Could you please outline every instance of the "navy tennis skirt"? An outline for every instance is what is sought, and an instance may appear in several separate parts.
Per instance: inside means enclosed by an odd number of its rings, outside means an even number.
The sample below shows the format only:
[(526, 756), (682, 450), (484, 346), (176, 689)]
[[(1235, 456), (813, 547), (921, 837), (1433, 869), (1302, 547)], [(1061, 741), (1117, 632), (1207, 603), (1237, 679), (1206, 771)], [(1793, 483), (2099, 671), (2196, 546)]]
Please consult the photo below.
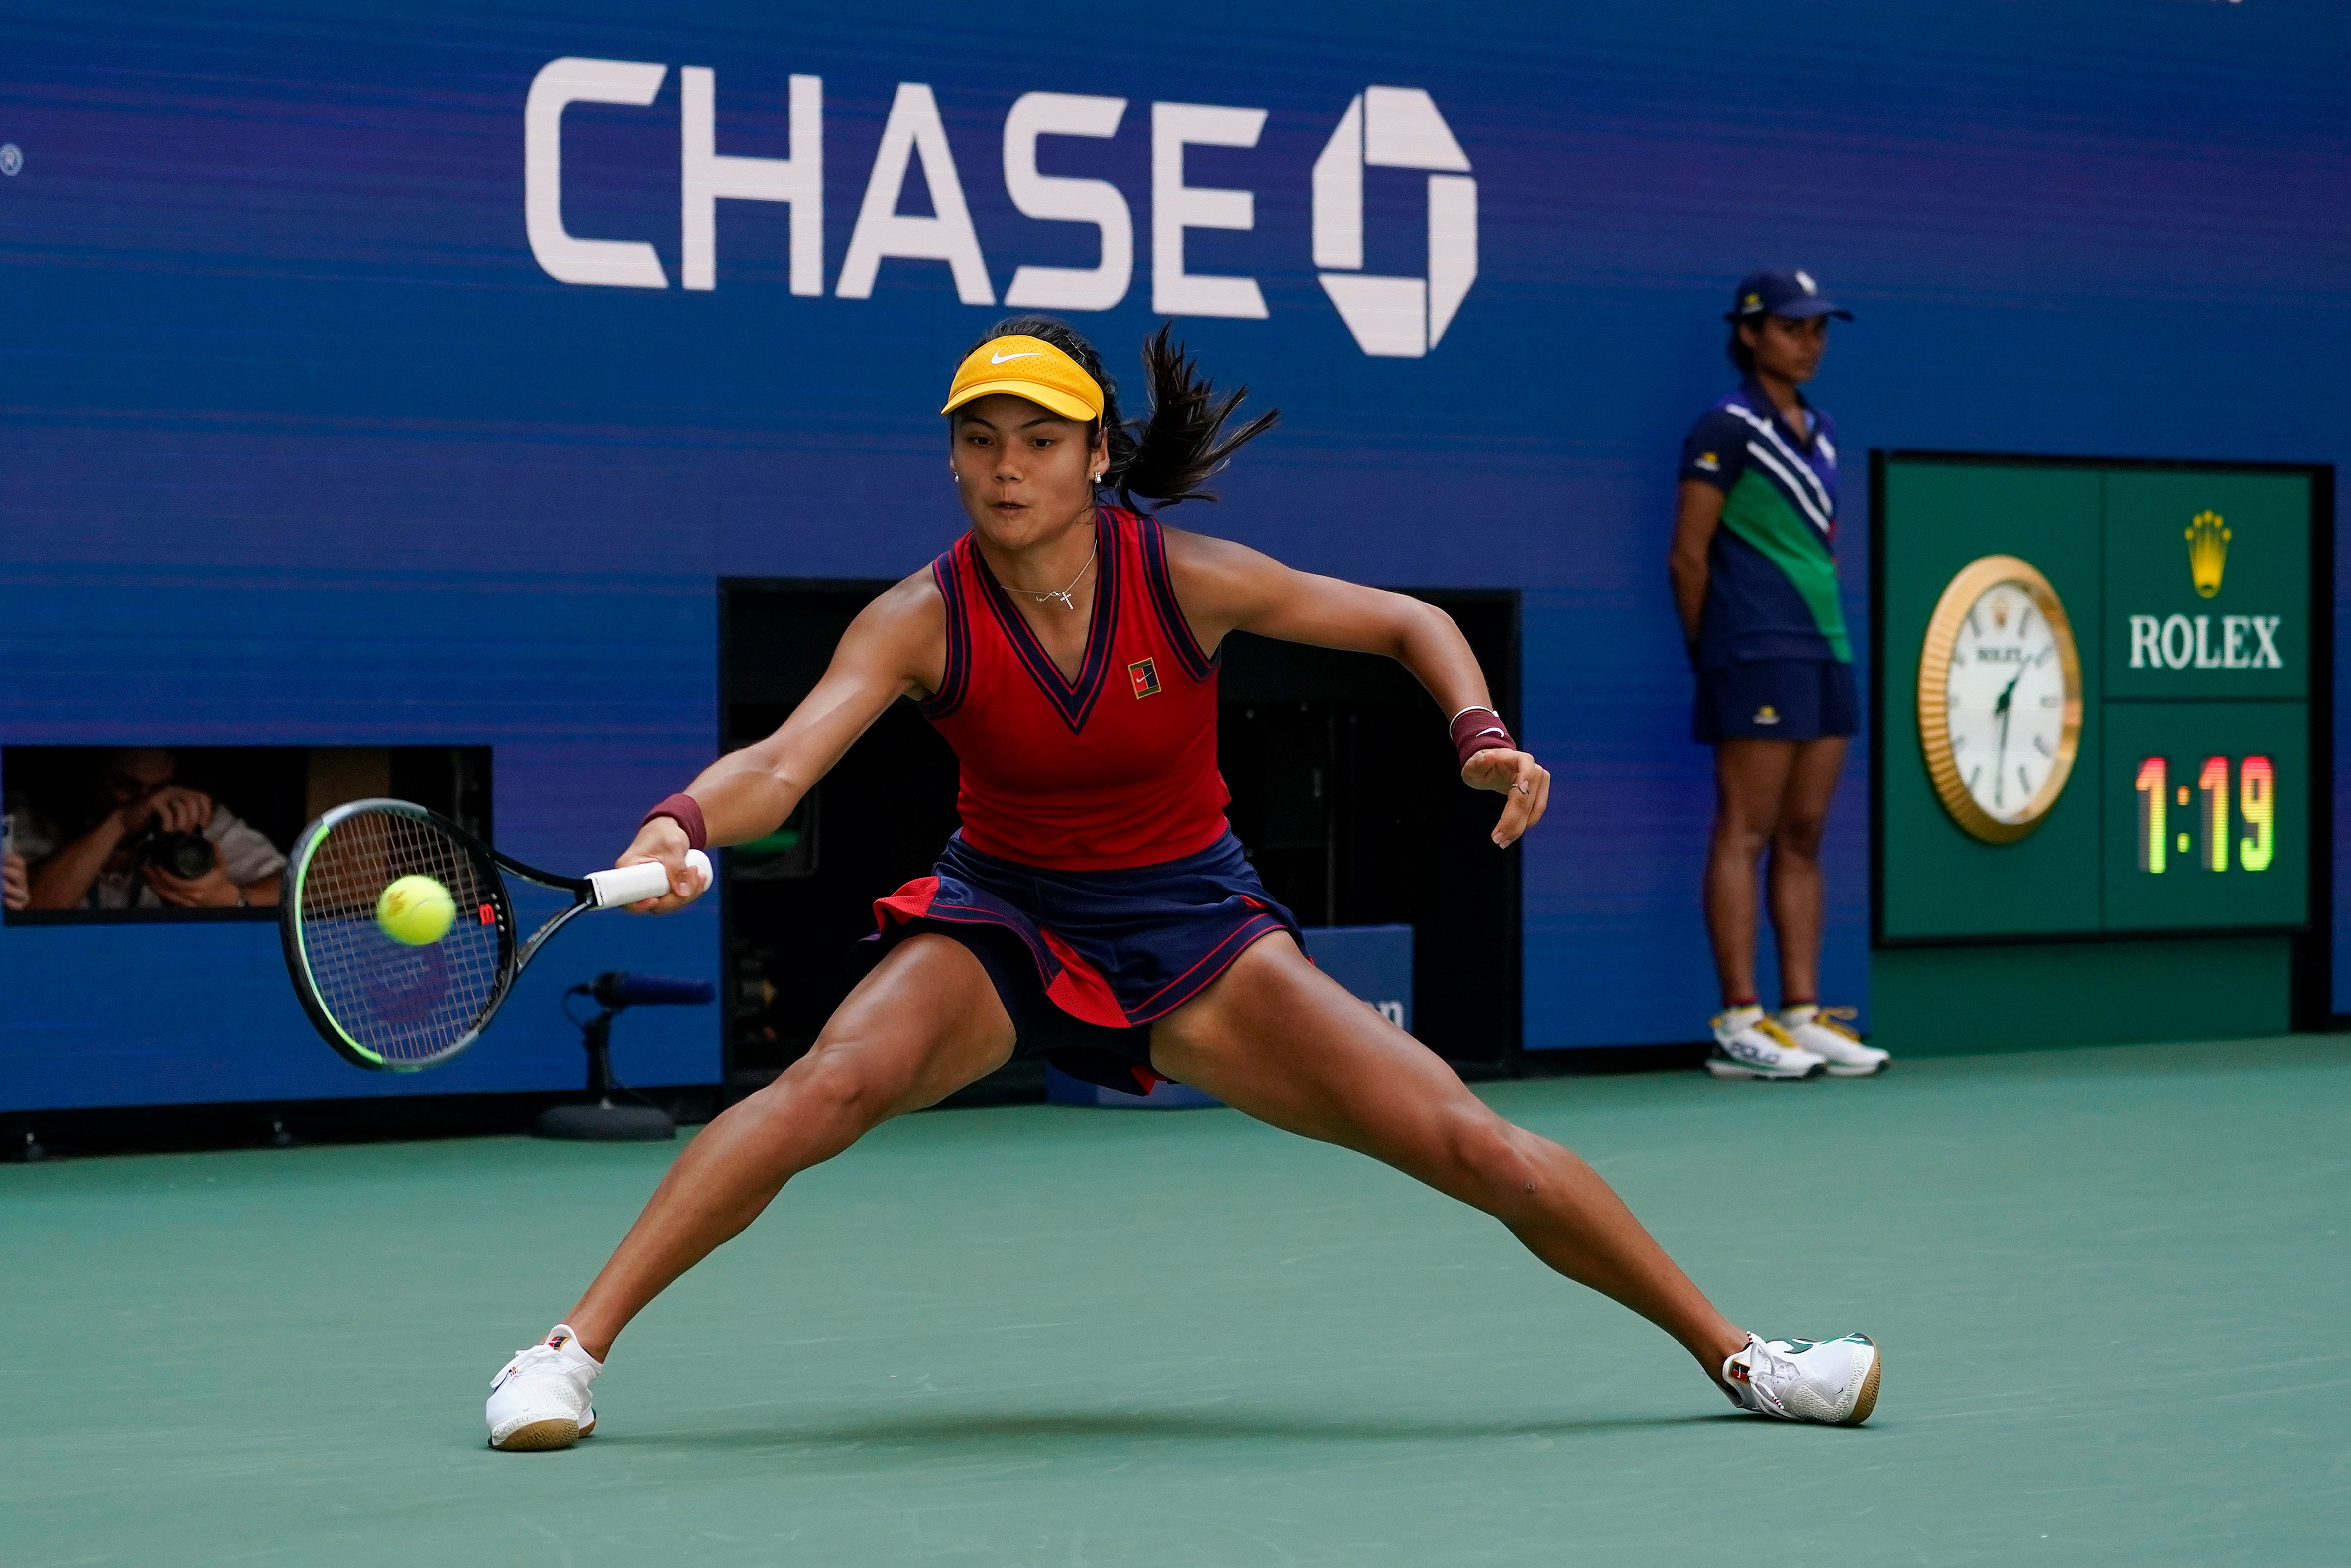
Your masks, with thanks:
[(1280, 930), (1304, 945), (1294, 915), (1270, 896), (1230, 831), (1204, 851), (1156, 865), (1102, 872), (1060, 872), (1002, 860), (952, 838), (930, 874), (876, 902), (875, 956), (915, 931), (935, 931), (963, 943), (985, 966), (1026, 1050), (1036, 1050), (1070, 1075), (1127, 1092), (1147, 1092), (1165, 1078), (1150, 1065), (1149, 1025), (1176, 1009), (1217, 978), (1253, 942)]

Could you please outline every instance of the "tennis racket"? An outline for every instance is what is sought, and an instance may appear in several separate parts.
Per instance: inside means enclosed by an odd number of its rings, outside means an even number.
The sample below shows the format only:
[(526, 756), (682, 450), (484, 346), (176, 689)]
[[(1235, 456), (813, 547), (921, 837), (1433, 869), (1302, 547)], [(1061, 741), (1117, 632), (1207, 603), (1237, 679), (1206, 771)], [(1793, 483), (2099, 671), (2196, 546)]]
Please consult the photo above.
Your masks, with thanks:
[[(446, 1061), (471, 1045), (486, 1029), (522, 970), (551, 936), (581, 914), (659, 897), (670, 890), (666, 870), (658, 863), (637, 864), (570, 878), (532, 868), (501, 853), (428, 809), (393, 800), (366, 800), (336, 808), (308, 827), (298, 841), (286, 874), (279, 915), (286, 963), (304, 1010), (325, 1041), (351, 1063), (371, 1071), (414, 1071)], [(392, 882), (411, 874), (430, 877), (448, 890), (456, 912), (451, 926), (437, 942), (411, 946), (394, 940), (377, 925), (378, 901)], [(572, 903), (520, 942), (507, 884), (508, 876), (571, 896)], [(687, 857), (707, 888), (713, 873), (706, 854), (695, 850)]]

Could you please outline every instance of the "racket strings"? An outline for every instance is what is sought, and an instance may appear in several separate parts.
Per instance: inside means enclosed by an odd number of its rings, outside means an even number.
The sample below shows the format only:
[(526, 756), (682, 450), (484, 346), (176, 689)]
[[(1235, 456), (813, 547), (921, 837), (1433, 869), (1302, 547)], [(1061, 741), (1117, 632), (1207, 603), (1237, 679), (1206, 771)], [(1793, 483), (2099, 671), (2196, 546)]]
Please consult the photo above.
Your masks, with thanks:
[[(393, 812), (370, 810), (338, 821), (313, 847), (300, 874), (299, 941), (314, 994), (323, 1009), (350, 1040), (390, 1066), (422, 1065), (451, 1051), (474, 1034), (499, 995), (506, 948), (496, 919), (501, 898), (494, 876), (465, 846), (429, 822)], [(457, 912), (448, 933), (436, 943), (408, 946), (387, 936), (377, 923), (377, 903), (391, 883), (409, 874), (431, 877), (447, 889)]]

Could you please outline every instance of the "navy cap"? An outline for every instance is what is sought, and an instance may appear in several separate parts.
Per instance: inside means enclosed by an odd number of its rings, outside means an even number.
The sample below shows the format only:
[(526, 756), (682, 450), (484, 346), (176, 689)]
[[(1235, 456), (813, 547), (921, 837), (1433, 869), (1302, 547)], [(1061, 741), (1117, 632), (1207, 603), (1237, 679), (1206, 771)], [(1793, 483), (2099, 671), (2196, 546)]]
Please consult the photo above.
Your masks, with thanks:
[(1758, 271), (1748, 276), (1737, 287), (1732, 308), (1725, 317), (1730, 321), (1755, 320), (1770, 314), (1797, 319), (1832, 316), (1851, 321), (1852, 314), (1821, 295), (1814, 278), (1802, 268)]

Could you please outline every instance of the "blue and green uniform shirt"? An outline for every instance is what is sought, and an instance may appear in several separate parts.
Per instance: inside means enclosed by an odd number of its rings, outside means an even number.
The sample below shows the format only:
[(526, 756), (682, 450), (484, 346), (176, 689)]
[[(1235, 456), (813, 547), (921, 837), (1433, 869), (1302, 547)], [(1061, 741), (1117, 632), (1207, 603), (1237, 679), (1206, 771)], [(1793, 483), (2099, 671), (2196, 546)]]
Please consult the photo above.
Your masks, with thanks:
[(1685, 442), (1679, 477), (1713, 486), (1725, 495), (1721, 517), (1709, 549), (1709, 578), (1697, 653), (1699, 668), (1777, 659), (1852, 662), (1850, 641), (1843, 616), (1834, 551), (1838, 487), (1834, 421), (1816, 408), (1809, 437), (1792, 429), (1752, 379), (1707, 410)]

